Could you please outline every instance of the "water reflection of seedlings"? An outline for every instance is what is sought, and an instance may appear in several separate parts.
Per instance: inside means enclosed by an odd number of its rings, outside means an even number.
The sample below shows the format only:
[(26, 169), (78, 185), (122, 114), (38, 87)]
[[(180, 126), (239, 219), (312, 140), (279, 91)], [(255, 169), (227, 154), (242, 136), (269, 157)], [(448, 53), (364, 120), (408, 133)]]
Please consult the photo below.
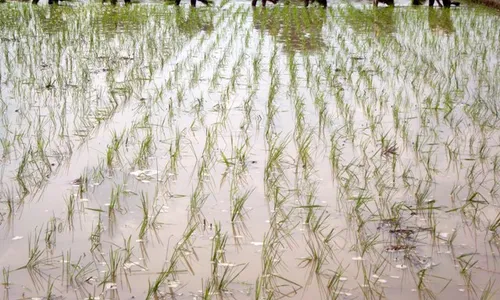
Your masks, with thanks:
[(107, 269), (102, 280), (99, 285), (103, 287), (103, 294), (112, 289), (112, 293), (116, 292), (116, 284), (118, 277), (119, 273), (123, 267), (123, 263), (121, 254), (120, 249), (115, 249), (111, 248), (108, 254), (108, 260), (104, 259)]
[(219, 295), (221, 298), (225, 293), (229, 291), (229, 285), (233, 283), (244, 270), (248, 264), (234, 264), (227, 262), (226, 257), (226, 250), (225, 250), (228, 238), (226, 233), (222, 234), (220, 224), (216, 223), (214, 235), (212, 239), (211, 260), (211, 276), (205, 287), (204, 294), (205, 296), (214, 295)]
[(428, 18), (429, 28), (434, 32), (441, 32), (445, 34), (450, 34), (455, 31), (451, 17), (451, 10), (447, 9), (429, 9), (428, 14)]
[[(369, 10), (343, 6), (329, 10), (324, 19), (315, 11), (276, 7), (265, 12), (234, 4), (219, 10), (172, 9), (161, 5), (52, 7), (42, 6), (27, 11), (26, 5), (11, 4), (0, 10), (2, 55), (0, 59), (2, 128), (3, 168), (1, 215), (11, 215), (9, 227), (21, 229), (37, 220), (13, 219), (17, 209), (38, 209), (43, 203), (23, 207), (23, 196), (59, 182), (46, 179), (58, 172), (51, 163), (67, 161), (71, 171), (98, 160), (88, 173), (89, 184), (78, 183), (77, 201), (102, 188), (111, 188), (106, 167), (129, 169), (137, 157), (157, 157), (167, 182), (156, 187), (172, 199), (180, 188), (194, 191), (190, 202), (171, 200), (188, 208), (186, 228), (165, 265), (157, 268), (157, 255), (148, 263), (162, 273), (151, 276), (150, 297), (175, 297), (180, 272), (189, 270), (188, 289), (192, 289), (200, 270), (214, 267), (206, 260), (194, 265), (195, 249), (203, 255), (212, 253), (194, 242), (203, 221), (214, 208), (205, 206), (205, 199), (216, 199), (229, 188), (231, 202), (216, 202), (227, 207), (236, 245), (262, 228), (254, 225), (249, 232), (242, 220), (259, 214), (248, 209), (249, 197), (243, 197), (257, 175), (263, 177), (269, 224), (260, 257), (248, 257), (250, 264), (261, 258), (262, 271), (255, 282), (255, 298), (295, 295), (297, 287), (283, 270), (296, 268), (285, 251), (303, 251), (306, 256), (300, 266), (310, 268), (319, 288), (329, 290), (324, 298), (352, 296), (341, 287), (346, 278), (357, 272), (358, 294), (366, 298), (391, 297), (393, 292), (382, 285), (392, 258), (402, 259), (406, 265), (395, 266), (413, 274), (421, 297), (436, 296), (435, 272), (423, 270), (433, 266), (417, 255), (421, 251), (435, 254), (436, 247), (444, 243), (457, 263), (467, 269), (459, 274), (471, 298), (478, 297), (480, 288), (491, 296), (491, 283), (479, 282), (477, 255), (456, 258), (452, 246), (464, 238), (462, 229), (448, 235), (440, 233), (446, 223), (437, 221), (460, 218), (476, 239), (490, 238), (488, 258), (498, 251), (498, 219), (493, 200), (498, 193), (499, 155), (495, 156), (499, 110), (495, 100), (497, 75), (493, 63), (497, 29), (489, 14), (472, 10), (453, 10), (453, 26), (433, 25), (431, 20), (442, 12), (418, 8), (407, 10), (387, 8)], [(61, 250), (65, 255), (63, 283), (90, 282), (99, 271), (86, 268), (85, 279), (75, 279), (90, 257), (84, 253), (76, 262), (66, 250), (64, 229), (71, 218), (64, 216), (60, 223), (51, 218), (44, 229), (46, 254)], [(232, 287), (229, 281), (243, 266), (228, 262), (227, 243), (220, 251), (217, 277), (208, 275), (200, 290), (207, 297), (226, 297)], [(133, 251), (138, 249), (143, 266), (153, 243), (146, 243), (158, 206), (156, 199), (147, 205), (149, 211), (138, 219), (148, 230), (135, 229), (145, 239), (133, 250), (130, 237), (119, 249), (123, 268), (132, 268)], [(108, 210), (86, 208), (95, 223), (88, 243), (99, 262), (109, 261), (109, 243), (101, 243), (102, 212), (111, 220), (124, 202), (111, 199)], [(328, 269), (337, 262), (332, 253), (348, 254), (349, 249), (359, 252), (352, 267), (334, 272)], [(350, 228), (337, 237), (349, 242), (340, 250), (331, 224), (337, 224), (331, 205), (347, 218), (338, 222)], [(78, 288), (81, 299), (91, 295), (110, 298), (117, 282), (108, 282), (101, 293)], [(36, 285), (47, 295), (56, 293), (53, 277), (43, 277)], [(78, 207), (66, 199), (68, 207), (54, 207), (54, 214), (78, 214)], [(430, 30), (448, 33), (453, 39), (443, 39), (432, 32), (419, 30), (428, 21)], [(141, 144), (151, 134), (150, 154), (139, 155)], [(331, 178), (324, 178), (325, 153), (330, 153)], [(297, 223), (304, 234), (298, 243), (293, 244)], [(71, 159), (75, 143), (84, 146), (75, 151), (86, 160)], [(381, 219), (387, 224), (373, 232), (373, 221)], [(225, 178), (217, 189), (220, 168), (225, 169)], [(251, 155), (266, 156), (256, 164), (250, 163)], [(403, 279), (402, 296), (413, 286)], [(452, 209), (443, 211), (449, 191)], [(154, 186), (139, 183), (146, 195)], [(192, 148), (193, 156), (183, 154), (185, 144)], [(136, 152), (126, 152), (127, 137)], [(106, 150), (98, 133), (111, 142)], [(228, 235), (218, 229), (221, 241)], [(425, 232), (413, 222), (429, 227)], [(455, 50), (462, 58), (451, 59)], [(266, 130), (260, 133), (261, 120)], [(6, 192), (13, 177), (14, 185)], [(444, 293), (454, 293), (449, 286)], [(460, 40), (459, 46), (449, 42)]]
[(40, 239), (42, 230), (37, 231), (36, 228), (34, 234), (28, 237), (28, 260), (24, 266), (20, 267), (16, 270), (26, 269), (33, 283), (37, 289), (41, 286), (42, 282), (41, 280), (45, 277), (44, 268), (47, 267), (53, 267), (53, 261), (51, 258), (45, 257), (46, 251), (40, 247)]
[[(266, 233), (263, 244), (261, 257), (262, 271), (261, 275), (257, 278), (255, 295), (257, 299), (268, 296), (289, 297), (296, 295), (302, 287), (301, 285), (281, 275), (278, 269), (285, 263), (280, 259), (283, 250), (288, 244), (290, 236), (287, 233), (289, 228), (280, 228), (281, 226), (285, 226), (286, 220), (282, 220), (281, 225), (272, 225), (271, 230)], [(274, 220), (271, 224), (277, 224)]]
[(10, 279), (10, 269), (3, 266), (2, 271), (3, 280), (1, 284), (4, 286), (5, 290), (8, 291), (10, 283), (11, 283), (9, 277)]
[(257, 9), (253, 10), (253, 18), (254, 28), (262, 32), (266, 32), (282, 44), (284, 45), (285, 52), (290, 53), (298, 52), (309, 53), (313, 53), (321, 51), (325, 45), (323, 40), (322, 33), (323, 26), (326, 18), (326, 12), (322, 10), (306, 10), (291, 6), (287, 6), (271, 10)]
[(301, 259), (299, 266), (300, 267), (309, 269), (309, 275), (307, 280), (306, 285), (310, 284), (313, 277), (315, 275), (319, 282), (321, 282), (321, 278), (327, 274), (327, 271), (323, 268), (328, 265), (333, 254), (330, 249), (322, 240), (318, 240), (313, 236), (312, 238), (308, 238), (306, 242), (307, 248), (307, 256)]
[(389, 36), (395, 32), (396, 26), (394, 19), (394, 8), (392, 7), (370, 10), (363, 10), (350, 6), (341, 12), (344, 14), (345, 20), (352, 29), (361, 34), (365, 34), (368, 32), (373, 32), (376, 38), (383, 38)]
[(56, 237), (58, 229), (57, 226), (57, 220), (55, 217), (51, 217), (49, 221), (46, 225), (45, 236), (44, 241), (45, 239), (46, 249), (51, 250), (55, 247), (56, 243)]
[(90, 251), (94, 253), (94, 250), (102, 248), (101, 247), (101, 235), (104, 230), (100, 212), (99, 211), (99, 215), (97, 223), (95, 227), (93, 226), (89, 239), (91, 242), (91, 246)]
[(341, 299), (342, 299), (342, 296), (349, 296), (350, 294), (346, 292), (342, 292), (342, 291), (346, 278), (342, 276), (344, 272), (344, 270), (340, 264), (337, 270), (333, 274), (328, 281), (327, 286), (327, 288), (332, 300)]
[(76, 196), (73, 194), (72, 194), (66, 199), (67, 215), (66, 220), (70, 229), (74, 228), (73, 227), (73, 221), (76, 205)]
[(214, 28), (213, 21), (213, 15), (210, 10), (186, 10), (188, 11), (181, 10), (176, 11), (175, 20), (176, 28), (183, 34), (189, 37), (193, 37), (194, 35), (199, 33), (200, 31), (204, 31), (208, 33), (212, 32)]

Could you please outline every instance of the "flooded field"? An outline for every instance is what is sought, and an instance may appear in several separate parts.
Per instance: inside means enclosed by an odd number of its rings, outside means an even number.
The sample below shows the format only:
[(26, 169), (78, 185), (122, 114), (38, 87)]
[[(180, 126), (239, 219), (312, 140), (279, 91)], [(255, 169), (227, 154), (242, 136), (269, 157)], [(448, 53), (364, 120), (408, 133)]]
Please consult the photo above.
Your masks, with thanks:
[(0, 3), (0, 165), (0, 279), (3, 299), (477, 299), (498, 299), (500, 227), (500, 20), (498, 11), (462, 3), (460, 8), (444, 9), (408, 5), (373, 8), (369, 2), (330, 3), (327, 9), (282, 4), (252, 9), (250, 1), (223, 3), (191, 10), (186, 1), (179, 7), (157, 3), (112, 6), (94, 3), (68, 3), (58, 6)]

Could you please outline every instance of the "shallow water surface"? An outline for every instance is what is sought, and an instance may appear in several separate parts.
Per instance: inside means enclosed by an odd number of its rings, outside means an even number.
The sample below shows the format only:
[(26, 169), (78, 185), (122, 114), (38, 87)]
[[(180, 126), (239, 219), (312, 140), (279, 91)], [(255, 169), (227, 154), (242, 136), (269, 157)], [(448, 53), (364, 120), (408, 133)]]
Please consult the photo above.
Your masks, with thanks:
[(154, 3), (125, 6), (75, 3), (57, 6), (10, 3), (0, 5), (0, 138), (1, 144), (0, 215), (0, 262), (3, 299), (218, 299), (334, 299), (338, 298), (441, 299), (495, 299), (499, 245), (500, 113), (500, 21), (498, 12), (475, 5), (446, 9), (401, 5), (393, 8), (333, 3), (327, 8), (280, 5), (252, 9), (247, 1), (194, 9)]

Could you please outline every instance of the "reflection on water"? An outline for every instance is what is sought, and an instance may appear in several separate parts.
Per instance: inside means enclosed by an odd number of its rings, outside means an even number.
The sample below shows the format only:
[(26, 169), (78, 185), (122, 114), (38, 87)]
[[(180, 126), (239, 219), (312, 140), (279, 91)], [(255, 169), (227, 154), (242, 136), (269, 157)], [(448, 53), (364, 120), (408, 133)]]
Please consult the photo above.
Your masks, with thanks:
[(455, 31), (451, 17), (451, 9), (429, 9), (428, 20), (431, 31), (436, 32), (441, 32), (447, 34), (453, 33)]
[(374, 24), (373, 29), (376, 36), (382, 36), (391, 34), (396, 31), (396, 27), (394, 19), (394, 7), (386, 7), (388, 8), (374, 10)]
[(200, 31), (204, 31), (208, 33), (212, 32), (214, 28), (213, 23), (213, 14), (208, 10), (191, 9), (186, 12), (186, 14), (184, 10), (177, 11), (175, 18), (175, 22), (179, 32), (184, 34), (187, 36), (192, 36), (200, 32)]
[[(500, 192), (499, 115), (498, 13), (469, 9), (428, 11), (428, 7), (365, 9), (342, 6), (326, 10), (281, 6), (252, 9), (248, 3), (198, 9), (171, 7), (163, 4), (118, 6), (92, 4), (69, 7), (10, 3), (0, 7), (0, 197), (0, 266), (3, 270), (4, 299), (49, 299), (56, 299), (146, 299), (148, 290), (159, 298), (190, 298), (247, 299), (290, 295), (290, 299), (370, 298), (407, 299), (423, 298), (462, 299), (468, 292), (463, 276), (478, 290), (488, 290), (488, 278), (500, 280), (495, 263), (500, 238), (497, 200)], [(30, 257), (41, 258), (28, 269)]]
[(394, 19), (394, 7), (389, 7), (379, 8), (371, 10), (358, 9), (353, 7), (348, 7), (343, 13), (344, 20), (349, 27), (356, 33), (361, 34), (373, 33), (376, 38), (382, 38), (391, 35), (396, 32), (396, 23)]
[(289, 53), (298, 52), (318, 52), (324, 48), (325, 44), (323, 40), (322, 31), (326, 16), (326, 11), (319, 9), (304, 9), (297, 7), (285, 6), (287, 7), (278, 7), (271, 9), (263, 9), (257, 8), (253, 10), (253, 20), (254, 28), (258, 30), (262, 33), (266, 33), (270, 35), (284, 46), (284, 51)]

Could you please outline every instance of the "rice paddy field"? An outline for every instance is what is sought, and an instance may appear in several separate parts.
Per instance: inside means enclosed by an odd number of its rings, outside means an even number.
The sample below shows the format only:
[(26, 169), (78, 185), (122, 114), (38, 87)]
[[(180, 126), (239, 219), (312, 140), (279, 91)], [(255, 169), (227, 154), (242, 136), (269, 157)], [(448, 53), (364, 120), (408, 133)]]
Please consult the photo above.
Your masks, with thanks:
[(0, 258), (2, 299), (496, 299), (500, 275), (500, 14), (496, 10), (464, 3), (458, 8), (447, 9), (398, 3), (393, 7), (372, 7), (370, 2), (329, 2), (328, 9), (293, 2), (252, 8), (249, 1), (221, 2), (191, 9), (186, 1), (179, 7), (162, 3), (111, 4), (66, 2), (60, 5), (0, 3)]

